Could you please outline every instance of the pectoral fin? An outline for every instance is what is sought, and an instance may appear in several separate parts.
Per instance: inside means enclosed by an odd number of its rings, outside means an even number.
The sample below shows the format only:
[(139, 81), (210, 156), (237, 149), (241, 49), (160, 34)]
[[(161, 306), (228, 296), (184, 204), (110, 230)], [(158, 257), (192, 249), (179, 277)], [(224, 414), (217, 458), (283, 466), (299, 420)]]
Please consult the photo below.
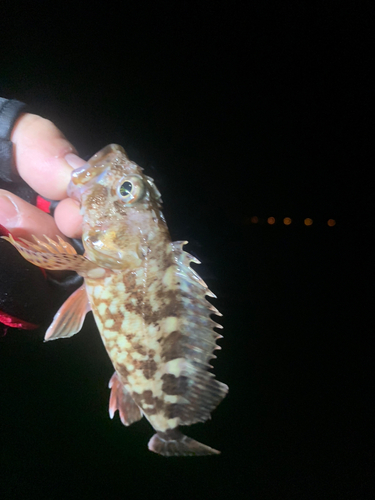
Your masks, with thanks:
[[(6, 236), (1, 237), (10, 242), (26, 260), (35, 265), (42, 268), (52, 270), (71, 270), (75, 271), (82, 276), (86, 276), (90, 275), (90, 271), (98, 272), (98, 266), (83, 256), (77, 254), (74, 248), (68, 243), (57, 235), (58, 243), (45, 236), (46, 241), (41, 240), (33, 235), (33, 239), (37, 243), (33, 243), (22, 238), (14, 238), (10, 233)], [(106, 273), (103, 268), (102, 274)]]
[(110, 417), (113, 418), (115, 412), (119, 409), (119, 413), (121, 421), (125, 426), (128, 426), (142, 418), (142, 413), (118, 377), (117, 373), (115, 372), (110, 380), (109, 385), (111, 389), (109, 408)]
[(85, 285), (83, 285), (75, 291), (64, 303), (54, 317), (53, 321), (47, 331), (44, 339), (45, 341), (54, 340), (60, 338), (67, 338), (72, 336), (81, 330), (86, 314), (91, 310), (86, 291)]

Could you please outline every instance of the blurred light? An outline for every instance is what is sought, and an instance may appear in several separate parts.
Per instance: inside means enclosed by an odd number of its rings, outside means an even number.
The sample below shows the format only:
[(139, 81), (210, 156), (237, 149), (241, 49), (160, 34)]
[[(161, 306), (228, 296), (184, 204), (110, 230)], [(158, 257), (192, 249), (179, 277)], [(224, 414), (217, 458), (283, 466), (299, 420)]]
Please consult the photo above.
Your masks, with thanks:
[(304, 220), (304, 224), (307, 226), (311, 226), (313, 224), (313, 220), (311, 218), (307, 218)]
[(328, 226), (332, 227), (333, 226), (337, 223), (336, 222), (334, 219), (329, 219), (327, 222)]
[(258, 217), (254, 216), (252, 217), (251, 218), (251, 223), (258, 223), (259, 220)]
[(272, 225), (273, 224), (275, 223), (275, 219), (274, 217), (270, 217), (267, 219), (267, 223)]
[(283, 219), (284, 224), (286, 225), (290, 225), (292, 221), (291, 218), (287, 217)]

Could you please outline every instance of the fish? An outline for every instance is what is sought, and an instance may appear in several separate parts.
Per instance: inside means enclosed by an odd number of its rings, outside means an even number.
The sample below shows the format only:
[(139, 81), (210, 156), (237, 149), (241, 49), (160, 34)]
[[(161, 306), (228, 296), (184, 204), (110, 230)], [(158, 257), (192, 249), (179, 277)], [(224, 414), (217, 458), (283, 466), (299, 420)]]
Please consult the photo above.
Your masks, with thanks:
[(13, 245), (26, 260), (42, 268), (50, 270), (73, 270), (83, 277), (83, 285), (76, 290), (59, 309), (45, 335), (45, 341), (70, 337), (81, 330), (86, 314), (91, 311), (115, 371), (109, 383), (110, 392), (109, 411), (111, 419), (118, 410), (122, 424), (128, 426), (145, 416), (155, 431), (148, 444), (149, 450), (164, 456), (187, 456), (216, 455), (220, 452), (183, 434), (179, 428), (211, 419), (211, 413), (227, 394), (228, 386), (216, 380), (209, 362), (215, 357), (214, 350), (220, 349), (216, 342), (223, 336), (214, 330), (223, 328), (211, 316), (223, 316), (205, 297), (216, 297), (191, 266), (191, 262), (199, 264), (199, 260), (182, 249), (188, 241), (172, 242), (163, 213), (161, 195), (152, 178), (144, 174), (142, 168), (130, 160), (121, 146), (110, 144), (97, 153), (83, 166), (73, 170), (67, 192), (68, 196), (78, 201), (81, 207), (84, 255), (79, 255), (69, 243), (57, 235), (57, 242), (46, 236), (39, 238), (33, 235), (33, 242), (8, 235), (2, 237)]

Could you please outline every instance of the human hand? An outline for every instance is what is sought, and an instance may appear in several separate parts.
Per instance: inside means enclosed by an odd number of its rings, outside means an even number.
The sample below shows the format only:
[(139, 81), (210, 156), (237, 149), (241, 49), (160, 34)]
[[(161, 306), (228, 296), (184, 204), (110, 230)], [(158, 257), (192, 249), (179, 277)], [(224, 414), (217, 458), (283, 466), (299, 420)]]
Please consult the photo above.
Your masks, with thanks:
[(53, 200), (62, 200), (55, 209), (54, 218), (8, 191), (0, 190), (0, 224), (6, 227), (13, 235), (28, 238), (33, 234), (40, 237), (44, 234), (55, 240), (57, 235), (75, 238), (81, 237), (82, 233), (81, 227), (82, 221), (77, 202), (67, 197), (66, 191), (70, 178), (73, 169), (82, 165), (86, 162), (78, 157), (75, 149), (66, 139), (53, 123), (37, 115), (27, 113), (20, 116), (14, 126), (11, 136), (11, 140), (15, 146), (14, 151), (15, 164), (20, 177), (34, 189), (40, 195)]

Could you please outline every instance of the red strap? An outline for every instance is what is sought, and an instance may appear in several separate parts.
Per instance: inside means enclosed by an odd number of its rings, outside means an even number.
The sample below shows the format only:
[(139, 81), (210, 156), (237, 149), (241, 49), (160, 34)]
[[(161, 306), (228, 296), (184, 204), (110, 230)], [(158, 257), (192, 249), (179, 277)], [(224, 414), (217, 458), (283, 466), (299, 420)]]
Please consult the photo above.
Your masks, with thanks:
[(38, 195), (37, 198), (36, 202), (36, 206), (41, 210), (47, 213), (50, 213), (50, 208), (51, 202), (45, 199)]
[(10, 315), (0, 310), (0, 323), (2, 323), (6, 326), (9, 327), (22, 329), (27, 330), (32, 330), (38, 328), (39, 325), (33, 324), (20, 319)]

